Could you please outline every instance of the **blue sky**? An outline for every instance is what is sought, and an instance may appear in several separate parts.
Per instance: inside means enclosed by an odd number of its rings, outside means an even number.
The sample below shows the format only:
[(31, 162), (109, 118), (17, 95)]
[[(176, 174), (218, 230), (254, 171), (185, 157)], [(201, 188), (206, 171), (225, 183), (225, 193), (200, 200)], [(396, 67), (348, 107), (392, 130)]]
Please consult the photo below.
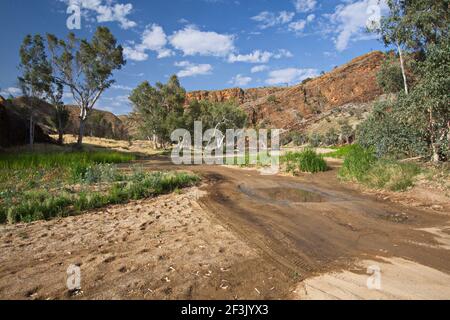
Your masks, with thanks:
[[(2, 17), (0, 35), (2, 42), (0, 65), (0, 89), (2, 96), (19, 95), (17, 80), (19, 59), (18, 52), (21, 41), (26, 34), (51, 33), (64, 38), (70, 31), (67, 27), (67, 9), (69, 5), (79, 6), (82, 13), (80, 30), (73, 30), (79, 37), (90, 38), (97, 25), (108, 26), (125, 49), (127, 64), (123, 69), (115, 73), (116, 85), (104, 94), (96, 107), (119, 114), (127, 113), (132, 109), (126, 100), (130, 90), (144, 80), (165, 82), (170, 75), (178, 74), (184, 87), (188, 90), (207, 90), (239, 87), (284, 86), (297, 83), (308, 77), (312, 77), (370, 51), (384, 49), (383, 45), (373, 36), (365, 32), (368, 21), (377, 21), (387, 8), (375, 0), (153, 0), (0, 0), (0, 10)], [(72, 100), (67, 96), (68, 104)]]

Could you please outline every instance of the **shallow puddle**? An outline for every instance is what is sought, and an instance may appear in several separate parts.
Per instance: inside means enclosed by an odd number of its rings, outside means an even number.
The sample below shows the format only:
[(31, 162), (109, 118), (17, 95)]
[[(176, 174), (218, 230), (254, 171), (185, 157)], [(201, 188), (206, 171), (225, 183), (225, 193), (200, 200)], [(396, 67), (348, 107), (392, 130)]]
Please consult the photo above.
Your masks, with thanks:
[(327, 201), (321, 194), (297, 188), (291, 188), (281, 187), (267, 188), (251, 189), (243, 186), (239, 186), (239, 189), (248, 196), (269, 202), (296, 203), (319, 203)]

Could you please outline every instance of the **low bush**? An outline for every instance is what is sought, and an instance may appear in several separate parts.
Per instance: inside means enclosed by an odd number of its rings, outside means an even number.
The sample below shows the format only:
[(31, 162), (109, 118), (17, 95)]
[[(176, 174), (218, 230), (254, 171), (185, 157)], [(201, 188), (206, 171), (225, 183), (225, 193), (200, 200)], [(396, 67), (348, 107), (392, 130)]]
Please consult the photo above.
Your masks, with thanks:
[(338, 174), (343, 178), (349, 180), (354, 180), (362, 182), (368, 171), (373, 165), (377, 160), (373, 151), (369, 149), (364, 148), (358, 145), (354, 145), (349, 151), (345, 158), (344, 164)]
[(345, 158), (344, 164), (339, 173), (340, 177), (345, 180), (358, 182), (370, 188), (385, 189), (392, 191), (404, 191), (414, 185), (414, 178), (420, 173), (420, 169), (416, 164), (410, 163), (404, 163), (388, 159), (377, 159), (373, 150), (364, 148), (358, 145), (354, 145), (349, 151)]
[(322, 172), (328, 170), (327, 164), (326, 163), (322, 156), (317, 154), (314, 150), (310, 149), (306, 149), (301, 152), (290, 152), (283, 156), (282, 161), (286, 166), (286, 171), (293, 173), (298, 172), (296, 171), (313, 173)]
[(123, 176), (119, 172), (116, 166), (112, 164), (95, 164), (86, 166), (82, 165), (78, 165), (74, 166), (71, 170), (71, 174), (73, 181), (91, 184), (103, 182), (114, 182), (122, 180)]
[(358, 147), (358, 145), (346, 145), (336, 148), (334, 148), (335, 151), (325, 154), (326, 157), (333, 158), (344, 159), (352, 150), (353, 149)]

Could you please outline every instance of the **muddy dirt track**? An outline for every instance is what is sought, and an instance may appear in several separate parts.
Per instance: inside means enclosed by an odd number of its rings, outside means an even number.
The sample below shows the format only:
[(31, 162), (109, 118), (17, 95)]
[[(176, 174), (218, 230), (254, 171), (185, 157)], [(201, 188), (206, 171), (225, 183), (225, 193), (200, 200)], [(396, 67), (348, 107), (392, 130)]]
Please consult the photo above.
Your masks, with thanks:
[[(24, 224), (0, 226), (0, 299), (280, 299), (408, 299), (427, 298), (450, 299), (450, 203), (438, 211), (416, 208), (379, 200), (374, 196), (363, 194), (339, 182), (335, 170), (314, 175), (290, 176), (264, 176), (255, 170), (217, 166), (174, 166), (167, 157), (156, 156), (139, 162), (146, 170), (191, 170), (204, 177), (202, 186), (155, 198), (141, 200), (91, 211), (78, 216)], [(67, 269), (71, 264), (82, 268), (82, 290), (74, 293), (67, 290)], [(383, 290), (367, 290), (367, 266), (379, 265), (383, 278)], [(121, 169), (128, 170), (129, 164)]]
[[(298, 282), (310, 277), (328, 272), (351, 269), (355, 261), (396, 257), (402, 258), (450, 274), (450, 250), (432, 233), (422, 230), (428, 228), (438, 228), (444, 236), (444, 242), (448, 240), (449, 206), (442, 212), (427, 211), (407, 207), (365, 195), (346, 187), (338, 181), (335, 170), (313, 175), (304, 175), (300, 177), (276, 176), (264, 176), (256, 171), (217, 166), (188, 167), (208, 180), (208, 195), (200, 200), (203, 207), (224, 225), (236, 232), (250, 244), (258, 248), (262, 253), (266, 261), (280, 270), (294, 282)], [(174, 168), (163, 159), (152, 161), (151, 167), (164, 168)]]

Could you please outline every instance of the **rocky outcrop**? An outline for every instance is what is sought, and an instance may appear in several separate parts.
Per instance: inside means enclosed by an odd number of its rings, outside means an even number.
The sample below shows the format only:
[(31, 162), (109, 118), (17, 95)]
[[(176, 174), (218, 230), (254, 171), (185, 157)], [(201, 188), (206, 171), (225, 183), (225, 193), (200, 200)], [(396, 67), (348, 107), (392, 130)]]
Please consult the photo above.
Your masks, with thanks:
[[(107, 111), (99, 110), (94, 109), (90, 114), (87, 123), (85, 131), (86, 135), (103, 138), (126, 140), (128, 135), (128, 130), (126, 124), (118, 117), (112, 113)], [(66, 134), (78, 134), (80, 119), (79, 120), (80, 110), (78, 106), (68, 105), (67, 107), (69, 111), (69, 123), (66, 129)]]
[[(28, 144), (29, 120), (29, 115), (33, 111), (33, 118), (36, 123), (35, 134), (35, 141), (38, 143), (51, 142), (49, 135), (58, 133), (53, 121), (55, 109), (52, 105), (44, 101), (37, 100), (32, 103), (26, 97), (20, 97), (10, 100), (0, 100), (0, 132), (0, 146), (7, 147), (24, 144)], [(95, 110), (91, 113), (89, 123), (86, 127), (86, 135), (90, 135), (102, 138), (109, 138), (126, 139), (128, 135), (128, 131), (126, 125), (117, 117), (113, 114), (109, 112), (99, 110)], [(65, 131), (66, 134), (78, 134), (79, 124), (79, 107), (67, 105), (69, 112), (69, 122)]]
[(283, 90), (283, 88), (270, 87), (266, 88), (255, 88), (244, 90), (240, 88), (236, 88), (220, 90), (212, 91), (196, 91), (188, 92), (186, 96), (186, 101), (187, 105), (190, 101), (197, 100), (201, 101), (205, 100), (213, 102), (228, 102), (233, 101), (239, 104), (243, 104), (245, 103), (254, 101), (258, 99)]
[(236, 101), (248, 114), (250, 124), (255, 126), (291, 129), (301, 128), (312, 119), (323, 113), (335, 108), (349, 104), (362, 104), (372, 101), (381, 95), (382, 91), (377, 84), (376, 75), (379, 70), (384, 59), (384, 53), (376, 51), (359, 57), (342, 66), (337, 68), (326, 74), (316, 78), (307, 80), (296, 86), (284, 88), (260, 88), (244, 90), (238, 88), (215, 91), (197, 91), (188, 93), (187, 100), (207, 100), (215, 102)]
[[(29, 121), (7, 103), (1, 101), (0, 106), (0, 148), (6, 148), (14, 146), (29, 144)], [(35, 124), (34, 133), (35, 131), (35, 143), (50, 143), (53, 141), (43, 130), (38, 124)]]

